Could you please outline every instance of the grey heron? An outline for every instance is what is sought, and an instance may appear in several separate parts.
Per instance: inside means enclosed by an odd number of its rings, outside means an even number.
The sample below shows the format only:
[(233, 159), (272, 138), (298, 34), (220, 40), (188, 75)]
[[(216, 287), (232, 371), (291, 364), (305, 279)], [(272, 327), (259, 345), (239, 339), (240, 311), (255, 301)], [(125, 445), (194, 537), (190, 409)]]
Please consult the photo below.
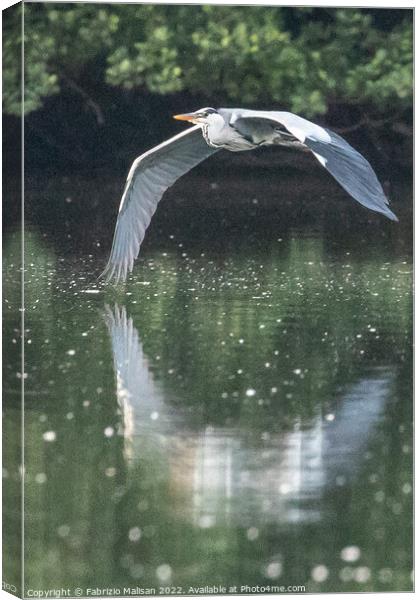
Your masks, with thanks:
[(234, 152), (251, 150), (261, 146), (279, 145), (309, 150), (321, 164), (356, 201), (370, 209), (378, 212), (395, 221), (399, 220), (388, 206), (388, 201), (374, 171), (366, 159), (341, 137), (332, 131), (289, 112), (269, 111), (259, 111), (244, 109), (217, 109), (206, 107), (191, 113), (175, 115), (175, 119), (191, 123), (195, 125), (160, 144), (136, 158), (130, 169), (121, 200), (110, 256), (106, 267), (102, 274), (108, 280), (124, 280), (132, 269), (151, 219), (163, 194), (179, 178), (208, 157), (222, 149)]

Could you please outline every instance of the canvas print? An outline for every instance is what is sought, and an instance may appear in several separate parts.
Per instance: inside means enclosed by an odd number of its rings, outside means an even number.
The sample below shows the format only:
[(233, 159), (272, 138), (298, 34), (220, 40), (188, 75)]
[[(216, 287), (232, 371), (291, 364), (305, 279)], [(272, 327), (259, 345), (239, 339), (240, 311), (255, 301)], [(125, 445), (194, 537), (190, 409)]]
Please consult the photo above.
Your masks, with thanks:
[(241, 595), (413, 591), (412, 227), (413, 223), (413, 9), (221, 4), (86, 2), (20, 2), (3, 11), (3, 590), (21, 598), (59, 598)]

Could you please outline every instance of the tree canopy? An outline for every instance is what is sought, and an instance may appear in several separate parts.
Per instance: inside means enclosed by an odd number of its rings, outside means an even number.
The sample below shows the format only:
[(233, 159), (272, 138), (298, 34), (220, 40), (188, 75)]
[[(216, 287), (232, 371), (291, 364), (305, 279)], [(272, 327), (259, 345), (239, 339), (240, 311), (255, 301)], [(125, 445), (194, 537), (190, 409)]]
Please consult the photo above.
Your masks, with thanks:
[[(90, 89), (93, 81), (112, 91), (112, 87), (165, 95), (183, 91), (207, 98), (214, 104), (221, 103), (267, 107), (274, 104), (309, 117), (325, 113), (339, 105), (359, 105), (373, 120), (391, 116), (399, 118), (412, 108), (412, 10), (258, 7), (254, 6), (110, 4), (70, 3), (25, 3), (25, 114), (38, 110), (49, 96), (59, 93), (63, 85), (69, 85), (82, 94), (101, 119), (100, 110)], [(4, 109), (7, 114), (20, 114), (19, 71), (20, 18), (17, 14), (7, 24), (3, 63), (5, 82)]]

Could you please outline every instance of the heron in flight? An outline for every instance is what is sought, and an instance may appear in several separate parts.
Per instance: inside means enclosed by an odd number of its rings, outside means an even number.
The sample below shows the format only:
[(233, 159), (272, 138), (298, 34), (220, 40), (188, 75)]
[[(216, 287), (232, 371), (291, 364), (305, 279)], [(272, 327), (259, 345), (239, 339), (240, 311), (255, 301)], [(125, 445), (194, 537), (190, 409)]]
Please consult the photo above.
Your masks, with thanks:
[(279, 145), (309, 150), (351, 196), (361, 204), (384, 215), (394, 221), (398, 220), (388, 206), (388, 201), (375, 173), (367, 160), (341, 137), (335, 133), (289, 112), (267, 111), (257, 111), (245, 109), (217, 109), (206, 107), (191, 113), (175, 115), (175, 119), (188, 122), (194, 125), (136, 158), (129, 171), (121, 201), (110, 256), (106, 267), (102, 274), (107, 280), (123, 281), (132, 270), (151, 219), (163, 194), (179, 178), (205, 159), (222, 149), (235, 152), (249, 150), (262, 146)]

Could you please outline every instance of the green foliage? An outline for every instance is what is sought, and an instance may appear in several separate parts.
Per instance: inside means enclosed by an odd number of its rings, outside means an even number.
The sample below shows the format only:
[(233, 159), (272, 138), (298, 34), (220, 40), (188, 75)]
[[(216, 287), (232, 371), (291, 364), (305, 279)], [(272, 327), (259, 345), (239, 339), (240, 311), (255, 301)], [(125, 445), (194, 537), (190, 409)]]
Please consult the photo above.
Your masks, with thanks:
[[(360, 11), (346, 10), (336, 10), (334, 24), (325, 27), (318, 23), (309, 25), (300, 37), (299, 44), (302, 54), (306, 50), (309, 67), (305, 73), (306, 81), (302, 84), (317, 91), (320, 99), (354, 104), (365, 103), (373, 105), (380, 111), (385, 112), (396, 105), (397, 109), (409, 108), (412, 101), (412, 34), (411, 23), (408, 19), (400, 23), (390, 32), (379, 31), (372, 25), (372, 17)], [(298, 103), (304, 92), (303, 88), (298, 88), (295, 103)]]
[[(275, 104), (309, 116), (323, 113), (336, 104), (360, 105), (375, 114), (400, 113), (412, 107), (412, 11), (385, 11), (392, 25), (383, 26), (374, 11), (359, 9), (323, 9), (205, 5), (129, 5), (55, 4), (25, 4), (25, 111), (29, 113), (41, 106), (44, 98), (58, 92), (62, 83), (70, 81), (77, 86), (85, 76), (107, 85), (162, 94), (184, 91), (201, 94), (215, 104), (219, 102), (265, 106)], [(5, 42), (4, 72), (6, 93), (4, 100), (6, 113), (19, 113), (19, 93), (7, 90), (19, 90), (19, 63), (15, 60), (19, 42), (19, 20), (15, 18)]]

